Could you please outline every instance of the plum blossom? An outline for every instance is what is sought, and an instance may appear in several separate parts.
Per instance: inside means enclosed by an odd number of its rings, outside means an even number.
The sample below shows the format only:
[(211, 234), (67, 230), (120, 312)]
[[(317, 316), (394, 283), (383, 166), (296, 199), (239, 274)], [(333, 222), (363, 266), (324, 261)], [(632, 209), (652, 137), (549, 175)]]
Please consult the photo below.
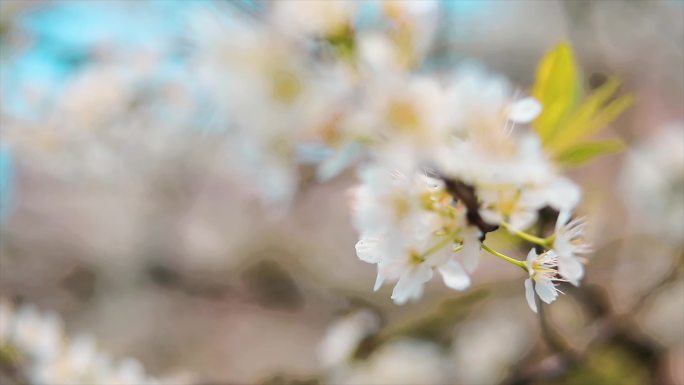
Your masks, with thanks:
[(384, 48), (391, 49), (386, 41), (373, 42), (374, 36), (364, 36), (362, 40), (360, 62), (369, 64), (361, 69), (361, 75), (367, 78), (355, 108), (347, 114), (340, 125), (341, 132), (351, 140), (369, 143), (373, 150), (383, 152), (389, 147), (403, 146), (405, 151), (410, 149), (410, 153), (405, 154), (418, 160), (429, 159), (431, 151), (450, 140), (454, 129), (452, 109), (447, 90), (443, 84), (433, 77), (416, 75), (408, 76), (392, 66), (395, 61), (392, 53), (382, 54)]
[(149, 376), (137, 360), (130, 358), (115, 361), (97, 348), (91, 336), (81, 335), (71, 338), (65, 335), (61, 318), (54, 312), (41, 311), (33, 305), (27, 304), (15, 307), (0, 298), (0, 347), (8, 346), (14, 350), (22, 363), (22, 374), (32, 383), (40, 385), (100, 384), (104, 385), (113, 384), (131, 385), (148, 384), (160, 384), (165, 382)]
[(507, 224), (510, 229), (522, 230), (531, 226), (537, 219), (538, 211), (548, 205), (559, 210), (572, 210), (580, 200), (579, 188), (567, 178), (561, 176), (543, 149), (539, 138), (529, 129), (528, 124), (538, 116), (544, 106), (532, 97), (524, 97), (513, 91), (512, 86), (503, 78), (488, 74), (475, 66), (463, 66), (457, 70), (449, 81), (446, 92), (451, 104), (458, 107), (450, 110), (453, 138), (435, 151), (435, 163), (446, 175), (460, 180), (474, 187), (480, 200), (482, 217), (488, 222), (494, 224)]
[(361, 235), (356, 247), (358, 257), (363, 261), (377, 265), (378, 273), (374, 290), (379, 289), (385, 281), (397, 282), (391, 298), (399, 304), (422, 297), (424, 283), (432, 279), (435, 269), (440, 273), (446, 285), (454, 290), (463, 290), (469, 286), (471, 280), (457, 257), (464, 257), (470, 270), (476, 266), (479, 249), (479, 233), (467, 226), (462, 215), (464, 208), (458, 205), (452, 205), (453, 199), (444, 189), (443, 182), (416, 171), (408, 175), (397, 170), (393, 172), (376, 164), (364, 169), (361, 174), (362, 184), (354, 190), (354, 222)]
[(553, 246), (553, 250), (557, 253), (558, 259), (559, 273), (566, 279), (577, 287), (584, 274), (584, 260), (582, 255), (592, 252), (592, 246), (583, 238), (587, 223), (585, 218), (578, 218), (570, 220), (570, 211), (561, 211), (558, 217), (555, 227), (555, 236)]
[(533, 312), (537, 313), (537, 307), (534, 296), (535, 292), (543, 302), (550, 304), (556, 300), (559, 291), (556, 286), (556, 282), (563, 280), (557, 277), (558, 271), (558, 255), (552, 250), (550, 250), (538, 255), (533, 247), (528, 254), (526, 262), (529, 278), (524, 281), (526, 301)]
[(682, 137), (684, 130), (684, 121), (680, 120), (667, 123), (661, 127), (652, 135), (636, 144), (626, 154), (625, 164), (620, 176), (619, 187), (630, 215), (630, 225), (657, 235), (665, 236), (669, 243), (678, 246), (682, 244), (682, 235), (684, 231), (684, 200), (682, 196), (684, 192), (684, 141)]
[(297, 186), (299, 178), (297, 168), (297, 147), (329, 124), (346, 90), (347, 80), (335, 65), (329, 66), (309, 59), (310, 52), (302, 41), (288, 38), (271, 25), (254, 23), (237, 14), (227, 12), (198, 14), (193, 37), (198, 53), (194, 60), (200, 82), (212, 102), (215, 109), (232, 135), (234, 145), (231, 149), (247, 172), (260, 172), (257, 189), (272, 203), (290, 203)]
[(380, 320), (378, 314), (366, 309), (362, 309), (351, 313), (335, 321), (328, 329), (318, 348), (318, 357), (324, 367), (329, 368), (335, 368), (343, 365), (350, 361), (356, 348), (364, 338), (377, 332), (380, 326)]
[(452, 375), (452, 365), (447, 354), (435, 344), (427, 341), (408, 338), (402, 338), (384, 344), (364, 362), (360, 362), (355, 365), (351, 365), (332, 379), (332, 383), (351, 385), (360, 384), (377, 385), (392, 384), (403, 385), (416, 384), (435, 385), (447, 383)]
[(305, 36), (320, 37), (328, 37), (338, 35), (343, 33), (352, 26), (353, 19), (359, 3), (354, 1), (344, 0), (312, 1), (282, 0), (273, 3), (273, 9), (271, 15), (274, 24), (284, 33), (297, 33)]

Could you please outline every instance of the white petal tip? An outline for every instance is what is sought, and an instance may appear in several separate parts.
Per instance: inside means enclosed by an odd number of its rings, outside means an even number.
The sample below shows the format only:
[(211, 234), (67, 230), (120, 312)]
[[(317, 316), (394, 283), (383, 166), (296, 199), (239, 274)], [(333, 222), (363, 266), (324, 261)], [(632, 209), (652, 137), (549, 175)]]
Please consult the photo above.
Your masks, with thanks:
[(510, 105), (508, 113), (508, 117), (512, 122), (523, 124), (533, 121), (542, 111), (542, 105), (535, 99), (531, 97), (527, 97), (519, 100)]

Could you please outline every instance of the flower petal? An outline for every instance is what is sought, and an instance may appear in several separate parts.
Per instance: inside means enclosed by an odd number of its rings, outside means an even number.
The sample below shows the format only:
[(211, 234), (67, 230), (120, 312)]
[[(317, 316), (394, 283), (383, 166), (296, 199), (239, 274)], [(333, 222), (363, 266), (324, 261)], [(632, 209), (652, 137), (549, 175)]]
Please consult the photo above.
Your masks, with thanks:
[(536, 292), (542, 301), (548, 304), (552, 303), (558, 297), (558, 293), (554, 285), (551, 281), (537, 281), (535, 284), (535, 288)]
[(534, 292), (532, 280), (530, 279), (526, 279), (524, 283), (526, 300), (530, 308), (533, 312), (537, 313), (537, 308), (534, 296)]
[(481, 235), (480, 230), (474, 227), (469, 226), (464, 229), (463, 228), (462, 237), (464, 244), (463, 248), (459, 253), (462, 257), (463, 264), (466, 270), (471, 274), (478, 267), (481, 250), (481, 244), (479, 239)]
[(569, 211), (575, 208), (581, 199), (581, 190), (574, 182), (567, 178), (561, 177), (557, 177), (548, 188), (545, 195), (547, 204), (556, 209), (562, 212), (565, 211)]
[(378, 291), (381, 287), (384, 281), (385, 277), (383, 273), (382, 269), (380, 265), (378, 265), (377, 271), (377, 275), (373, 290)]
[(542, 109), (541, 103), (532, 97), (528, 97), (518, 100), (510, 105), (508, 111), (508, 119), (516, 123), (524, 124), (532, 121), (541, 113)]
[(570, 219), (571, 215), (571, 210), (566, 209), (560, 211), (557, 219), (555, 227), (555, 231), (558, 232), (567, 224)]
[(380, 242), (379, 238), (373, 237), (363, 237), (356, 243), (355, 247), (358, 258), (363, 261), (369, 263), (378, 263), (380, 260)]
[(510, 214), (508, 222), (511, 229), (519, 231), (524, 231), (530, 227), (534, 224), (538, 217), (538, 207), (520, 207)]
[(574, 257), (562, 257), (558, 259), (559, 271), (560, 275), (562, 276), (574, 285), (579, 287), (579, 282), (584, 275), (584, 267), (581, 261)]
[(442, 276), (444, 282), (446, 286), (452, 289), (461, 291), (464, 290), (470, 286), (470, 278), (466, 272), (459, 263), (452, 259), (442, 266), (438, 268), (438, 270)]
[(526, 264), (531, 277), (534, 271), (534, 270), (532, 266), (533, 263), (536, 259), (538, 255), (534, 247), (533, 246), (529, 252), (526, 259)]
[(319, 181), (327, 181), (333, 178), (339, 174), (355, 161), (359, 159), (361, 152), (360, 146), (355, 143), (347, 145), (320, 163), (320, 164), (317, 170), (317, 177)]
[(417, 299), (422, 296), (424, 284), (432, 278), (433, 274), (432, 269), (426, 265), (420, 265), (408, 271), (401, 276), (394, 289), (391, 298), (396, 304), (403, 304), (412, 299)]

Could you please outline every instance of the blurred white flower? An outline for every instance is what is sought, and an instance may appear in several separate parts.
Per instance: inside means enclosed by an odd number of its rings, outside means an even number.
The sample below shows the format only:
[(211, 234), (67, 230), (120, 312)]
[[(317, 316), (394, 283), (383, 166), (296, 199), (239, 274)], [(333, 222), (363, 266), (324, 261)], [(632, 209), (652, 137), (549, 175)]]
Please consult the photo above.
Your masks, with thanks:
[(365, 361), (351, 366), (337, 378), (333, 379), (333, 383), (354, 385), (358, 384), (371, 385), (384, 385), (388, 384), (399, 385), (412, 385), (416, 384), (435, 385), (449, 383), (451, 376), (450, 366), (447, 358), (437, 345), (428, 342), (408, 339), (403, 339), (385, 343)]
[(164, 165), (162, 161), (171, 155), (174, 144), (187, 141), (194, 134), (189, 128), (195, 115), (197, 105), (192, 82), (183, 68), (172, 73), (162, 62), (161, 58), (141, 54), (132, 58), (113, 57), (89, 64), (65, 81), (60, 97), (43, 104), (35, 117), (2, 115), (3, 137), (28, 164), (51, 175), (67, 179), (85, 179), (108, 182), (125, 178), (143, 180)]
[(92, 381), (98, 381), (90, 373), (97, 355), (97, 351), (94, 342), (91, 338), (83, 336), (79, 336), (75, 338), (59, 352), (56, 352), (52, 358), (47, 360), (42, 364), (38, 365), (32, 376), (37, 383), (46, 384), (78, 384), (86, 382), (92, 378)]
[(32, 305), (26, 304), (15, 309), (0, 298), (0, 345), (9, 344), (17, 353), (23, 375), (33, 383), (40, 385), (108, 385), (115, 384), (128, 385), (157, 384), (162, 382), (147, 375), (139, 362), (129, 358), (115, 363), (105, 354), (98, 351), (92, 338), (83, 335), (70, 339), (64, 334), (61, 318), (56, 313), (42, 312)]
[(451, 137), (454, 125), (450, 123), (454, 106), (450, 105), (444, 88), (436, 79), (426, 76), (395, 73), (384, 64), (378, 71), (365, 75), (368, 79), (362, 90), (360, 101), (344, 120), (342, 129), (348, 137), (371, 143), (372, 148), (377, 151), (384, 151), (386, 147), (403, 146), (406, 156), (415, 157), (419, 161), (430, 157), (430, 152), (447, 142)]
[(0, 346), (2, 346), (7, 342), (11, 332), (11, 326), (12, 308), (8, 301), (7, 301), (0, 297)]
[(554, 251), (550, 250), (538, 255), (533, 247), (528, 254), (526, 262), (530, 278), (526, 279), (524, 283), (526, 299), (529, 306), (533, 312), (537, 313), (537, 307), (534, 293), (536, 292), (540, 299), (545, 303), (549, 304), (556, 300), (559, 291), (556, 286), (556, 281), (563, 281), (557, 277), (558, 271), (558, 257)]
[(516, 364), (534, 342), (534, 333), (530, 333), (530, 325), (523, 322), (509, 322), (513, 314), (519, 313), (519, 308), (513, 303), (504, 299), (497, 299), (486, 305), (484, 312), (475, 314), (458, 327), (456, 336), (452, 344), (453, 356), (453, 365), (457, 379), (451, 383), (462, 384), (495, 384), (500, 383), (506, 375), (508, 370)]
[(485, 189), (479, 189), (478, 194), (482, 203), (482, 208), (480, 212), (484, 220), (493, 224), (507, 223), (511, 228), (522, 230), (528, 228), (537, 220), (538, 214), (538, 210), (543, 207), (543, 203), (536, 200), (529, 199), (525, 191), (521, 189), (502, 190), (500, 191)]
[(378, 331), (380, 325), (380, 321), (377, 314), (369, 310), (358, 310), (338, 320), (330, 326), (319, 346), (318, 351), (318, 356), (324, 368), (331, 369), (347, 364), (352, 358), (354, 352), (358, 346), (362, 339)]
[(246, 174), (259, 173), (261, 177), (254, 179), (266, 199), (276, 203), (289, 203), (298, 185), (297, 158), (297, 145), (314, 136), (328, 124), (348, 86), (344, 72), (335, 66), (324, 65), (313, 60), (307, 46), (301, 42), (289, 40), (270, 25), (247, 20), (235, 12), (224, 11), (197, 15), (193, 37), (196, 47), (195, 63), (200, 79), (216, 112), (230, 129), (232, 148)]
[(22, 351), (27, 353), (34, 359), (38, 361), (43, 361), (48, 360), (56, 355), (61, 347), (62, 342), (62, 323), (60, 318), (54, 313), (49, 312), (41, 313), (34, 305), (23, 305), (16, 312), (12, 324), (12, 342)]
[(432, 45), (439, 24), (440, 10), (440, 2), (436, 0), (423, 0), (419, 1), (403, 0), (382, 0), (380, 3), (383, 14), (389, 21), (388, 35), (399, 52), (400, 58), (406, 68), (417, 67), (422, 61)]
[(637, 231), (646, 231), (663, 236), (678, 245), (683, 244), (684, 224), (684, 158), (684, 122), (680, 121), (671, 123), (662, 128), (651, 137), (636, 145), (628, 151), (623, 169), (620, 178), (620, 190), (632, 218), (633, 225)]
[(298, 0), (280, 0), (272, 4), (271, 16), (275, 25), (284, 33), (292, 33), (317, 37), (326, 37), (338, 35), (351, 27), (359, 2), (351, 0), (302, 1)]
[(439, 203), (438, 197), (443, 191), (442, 182), (419, 172), (409, 165), (397, 165), (387, 162), (376, 162), (361, 168), (359, 172), (361, 184), (353, 190), (353, 196), (352, 207), (354, 224), (359, 232), (368, 234), (379, 233), (386, 233), (395, 228), (402, 223), (416, 221), (427, 216), (433, 218), (437, 215), (430, 212), (425, 205), (433, 202)]

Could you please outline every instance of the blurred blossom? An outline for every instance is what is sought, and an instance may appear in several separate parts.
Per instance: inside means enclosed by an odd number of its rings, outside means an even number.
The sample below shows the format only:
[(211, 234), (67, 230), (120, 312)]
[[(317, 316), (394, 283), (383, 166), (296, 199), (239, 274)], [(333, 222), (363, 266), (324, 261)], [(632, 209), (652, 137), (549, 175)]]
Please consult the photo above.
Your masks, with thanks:
[(115, 56), (134, 57), (141, 54), (146, 55), (178, 56), (178, 40), (182, 33), (183, 13), (203, 2), (154, 1), (133, 3), (124, 1), (99, 2), (62, 1), (45, 8), (35, 1), (19, 13), (15, 26), (16, 34), (26, 36), (30, 42), (9, 57), (3, 76), (2, 95), (16, 95), (9, 98), (8, 111), (30, 116), (40, 113), (41, 105), (32, 105), (30, 100), (24, 99), (32, 93), (39, 93), (44, 101), (56, 100), (66, 81), (89, 63), (98, 59)]
[(676, 244), (682, 244), (684, 231), (684, 122), (673, 122), (663, 127), (652, 136), (637, 144), (629, 151), (621, 177), (621, 186), (634, 228), (638, 231), (646, 230), (671, 241)]
[[(260, 173), (261, 177), (254, 181), (268, 200), (288, 203), (297, 189), (298, 177), (296, 167), (296, 143), (314, 135), (317, 130), (323, 128), (334, 113), (344, 90), (343, 75), (335, 76), (338, 70), (334, 67), (319, 64), (307, 59), (306, 47), (300, 42), (286, 39), (271, 26), (255, 24), (225, 9), (221, 12), (207, 12), (199, 14), (194, 21), (197, 33), (194, 37), (197, 53), (195, 64), (200, 74), (200, 81), (209, 95), (218, 114), (230, 121), (227, 125), (234, 136), (234, 151), (246, 167), (245, 174)], [(265, 108), (269, 113), (262, 113)]]
[(105, 353), (98, 352), (91, 337), (81, 335), (70, 340), (64, 335), (62, 321), (56, 313), (43, 312), (28, 304), (15, 308), (3, 299), (0, 303), (0, 348), (4, 350), (16, 351), (10, 358), (10, 365), (21, 363), (21, 375), (26, 377), (31, 383), (51, 385), (68, 384), (157, 384), (162, 382), (147, 376), (140, 363), (130, 357), (114, 363)]
[(322, 37), (343, 35), (353, 25), (355, 12), (361, 2), (357, 2), (341, 0), (319, 1), (309, 1), (285, 0), (273, 4), (273, 14), (274, 24), (284, 33), (290, 33), (295, 32), (305, 35)]
[(513, 311), (511, 305), (500, 301), (492, 303), (486, 311), (470, 320), (458, 330), (453, 348), (454, 366), (458, 383), (471, 384), (492, 384), (497, 383), (504, 377), (506, 372), (519, 358), (529, 348), (531, 336), (527, 326), (523, 323), (517, 322), (513, 324), (507, 322), (505, 315)]
[(360, 384), (377, 385), (388, 384), (407, 385), (419, 383), (429, 385), (436, 385), (450, 382), (451, 371), (447, 357), (437, 345), (419, 340), (401, 339), (389, 342), (373, 353), (365, 362), (349, 366), (346, 371), (342, 372), (338, 378), (333, 379), (334, 383), (345, 384)]
[(329, 328), (324, 338), (320, 343), (318, 352), (319, 358), (324, 368), (334, 370), (337, 368), (346, 366), (353, 358), (354, 352), (358, 347), (362, 339), (377, 332), (380, 326), (380, 322), (377, 314), (369, 310), (359, 310), (348, 315), (336, 321)]
[(533, 99), (516, 97), (508, 81), (497, 75), (489, 74), (481, 69), (470, 65), (459, 69), (453, 76), (451, 103), (462, 107), (453, 112), (456, 118), (456, 125), (460, 130), (460, 138), (442, 149), (435, 161), (444, 171), (476, 186), (483, 205), (482, 215), (492, 223), (508, 222), (513, 229), (524, 230), (537, 220), (537, 210), (547, 204), (559, 210), (571, 210), (579, 203), (580, 191), (570, 180), (562, 176), (543, 151), (538, 138), (525, 130), (525, 125), (536, 118), (540, 110)]

